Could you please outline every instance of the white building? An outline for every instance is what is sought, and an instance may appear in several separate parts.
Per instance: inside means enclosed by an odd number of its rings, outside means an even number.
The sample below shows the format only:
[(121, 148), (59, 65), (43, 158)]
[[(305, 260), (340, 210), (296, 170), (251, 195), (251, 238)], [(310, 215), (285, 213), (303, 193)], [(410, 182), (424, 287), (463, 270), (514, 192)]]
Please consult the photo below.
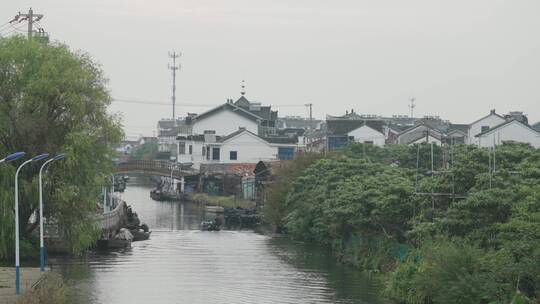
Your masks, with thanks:
[(219, 163), (223, 164), (240, 163), (244, 164), (270, 160), (288, 160), (293, 159), (299, 147), (296, 138), (272, 137), (263, 138), (245, 128), (241, 128), (226, 136), (218, 136), (211, 134), (180, 136), (178, 138), (178, 161), (182, 163), (193, 163), (193, 168), (199, 169), (201, 164)]
[(475, 135), (485, 132), (491, 128), (506, 122), (506, 119), (502, 116), (496, 113), (495, 110), (491, 110), (489, 114), (475, 121), (469, 125), (468, 136), (467, 136), (469, 144), (478, 145), (479, 143), (479, 138)]
[(236, 131), (240, 128), (244, 128), (253, 133), (258, 134), (259, 128), (259, 123), (262, 119), (258, 116), (240, 107), (236, 106), (232, 103), (229, 102), (198, 115), (193, 119), (192, 132), (193, 135), (199, 135), (212, 132), (218, 136), (225, 136)]
[(372, 127), (366, 124), (365, 124), (347, 133), (348, 136), (356, 142), (363, 143), (368, 143), (373, 144), (377, 146), (381, 146), (381, 147), (385, 145), (386, 138), (384, 134), (380, 131), (379, 131)]
[(532, 127), (517, 120), (508, 120), (485, 131), (475, 136), (476, 142), (480, 147), (491, 147), (502, 144), (504, 142), (508, 142), (512, 141), (517, 142), (528, 143), (537, 148), (540, 148), (540, 132), (532, 128)]

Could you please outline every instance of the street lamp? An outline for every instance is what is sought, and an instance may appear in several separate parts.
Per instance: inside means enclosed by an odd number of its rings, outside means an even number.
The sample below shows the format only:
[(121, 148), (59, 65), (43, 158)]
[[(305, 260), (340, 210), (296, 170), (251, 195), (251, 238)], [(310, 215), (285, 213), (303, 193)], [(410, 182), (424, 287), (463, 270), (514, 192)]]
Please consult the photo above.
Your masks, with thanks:
[(0, 163), (6, 162), (10, 162), (15, 160), (19, 158), (24, 156), (27, 153), (23, 152), (17, 152), (10, 155), (9, 155), (2, 159), (0, 159)]
[(114, 174), (110, 174), (112, 178), (112, 183), (110, 195), (110, 206), (108, 207), (112, 208), (113, 206), (114, 187), (115, 183), (115, 179)]
[(44, 239), (43, 232), (44, 234), (43, 219), (43, 208), (42, 175), (43, 169), (50, 163), (54, 161), (60, 160), (65, 158), (65, 154), (59, 154), (43, 163), (39, 171), (39, 209), (40, 231), (40, 268), (41, 272), (44, 272), (45, 259), (44, 248)]
[(43, 159), (49, 156), (48, 154), (42, 154), (37, 156), (36, 156), (31, 159), (26, 161), (18, 167), (15, 176), (15, 256), (16, 262), (15, 260), (16, 274), (16, 295), (20, 294), (20, 268), (19, 245), (19, 232), (18, 197), (18, 175), (23, 166), (31, 162), (38, 161)]

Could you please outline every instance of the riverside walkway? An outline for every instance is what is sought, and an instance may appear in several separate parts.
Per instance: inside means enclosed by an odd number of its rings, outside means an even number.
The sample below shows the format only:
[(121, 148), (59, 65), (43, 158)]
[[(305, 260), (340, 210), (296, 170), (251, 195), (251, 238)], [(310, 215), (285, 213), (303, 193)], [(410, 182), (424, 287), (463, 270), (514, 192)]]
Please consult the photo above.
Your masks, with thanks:
[[(14, 304), (17, 299), (15, 292), (15, 267), (0, 267), (0, 304)], [(39, 268), (22, 267), (20, 268), (21, 274), (21, 279), (20, 283), (21, 289), (21, 294), (31, 289), (37, 284), (38, 284), (42, 276)]]

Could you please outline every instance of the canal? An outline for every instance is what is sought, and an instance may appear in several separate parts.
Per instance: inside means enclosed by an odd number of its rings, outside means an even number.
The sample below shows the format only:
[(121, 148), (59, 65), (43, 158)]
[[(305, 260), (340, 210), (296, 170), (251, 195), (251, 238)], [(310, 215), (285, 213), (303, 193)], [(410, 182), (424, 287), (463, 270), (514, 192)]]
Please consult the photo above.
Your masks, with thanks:
[(197, 205), (154, 201), (149, 198), (150, 184), (133, 178), (122, 196), (138, 214), (142, 221), (147, 223), (153, 231), (150, 240), (134, 243), (130, 249), (104, 253), (92, 252), (81, 258), (55, 258), (50, 260), (54, 270), (62, 273), (71, 286), (70, 303), (87, 304), (129, 304), (188, 303), (192, 304), (231, 303), (385, 303), (379, 297), (380, 284), (377, 280), (365, 274), (337, 264), (329, 253), (319, 248), (291, 241), (283, 237), (271, 237), (248, 231), (226, 231), (214, 232), (200, 231), (199, 227), (202, 217), (202, 211)]

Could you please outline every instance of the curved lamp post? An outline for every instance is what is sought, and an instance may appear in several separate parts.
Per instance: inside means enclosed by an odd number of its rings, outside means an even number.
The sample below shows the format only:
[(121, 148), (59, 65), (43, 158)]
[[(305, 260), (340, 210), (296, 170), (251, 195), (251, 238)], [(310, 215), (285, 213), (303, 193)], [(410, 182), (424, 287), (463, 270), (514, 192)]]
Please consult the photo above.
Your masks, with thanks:
[(24, 156), (27, 153), (23, 152), (17, 152), (10, 155), (9, 155), (2, 159), (0, 159), (0, 163), (6, 162), (10, 162), (15, 160), (19, 158)]
[(50, 163), (54, 161), (61, 160), (65, 158), (65, 154), (60, 154), (44, 162), (39, 171), (39, 209), (40, 231), (40, 268), (41, 272), (44, 272), (45, 263), (44, 242), (44, 238), (43, 233), (44, 235), (43, 218), (43, 198), (42, 173), (45, 167)]
[(30, 159), (21, 164), (18, 168), (15, 175), (15, 257), (16, 279), (16, 295), (20, 294), (20, 266), (19, 245), (19, 232), (18, 197), (18, 175), (22, 167), (31, 162), (38, 161), (43, 159), (49, 156), (48, 154), (41, 154)]

